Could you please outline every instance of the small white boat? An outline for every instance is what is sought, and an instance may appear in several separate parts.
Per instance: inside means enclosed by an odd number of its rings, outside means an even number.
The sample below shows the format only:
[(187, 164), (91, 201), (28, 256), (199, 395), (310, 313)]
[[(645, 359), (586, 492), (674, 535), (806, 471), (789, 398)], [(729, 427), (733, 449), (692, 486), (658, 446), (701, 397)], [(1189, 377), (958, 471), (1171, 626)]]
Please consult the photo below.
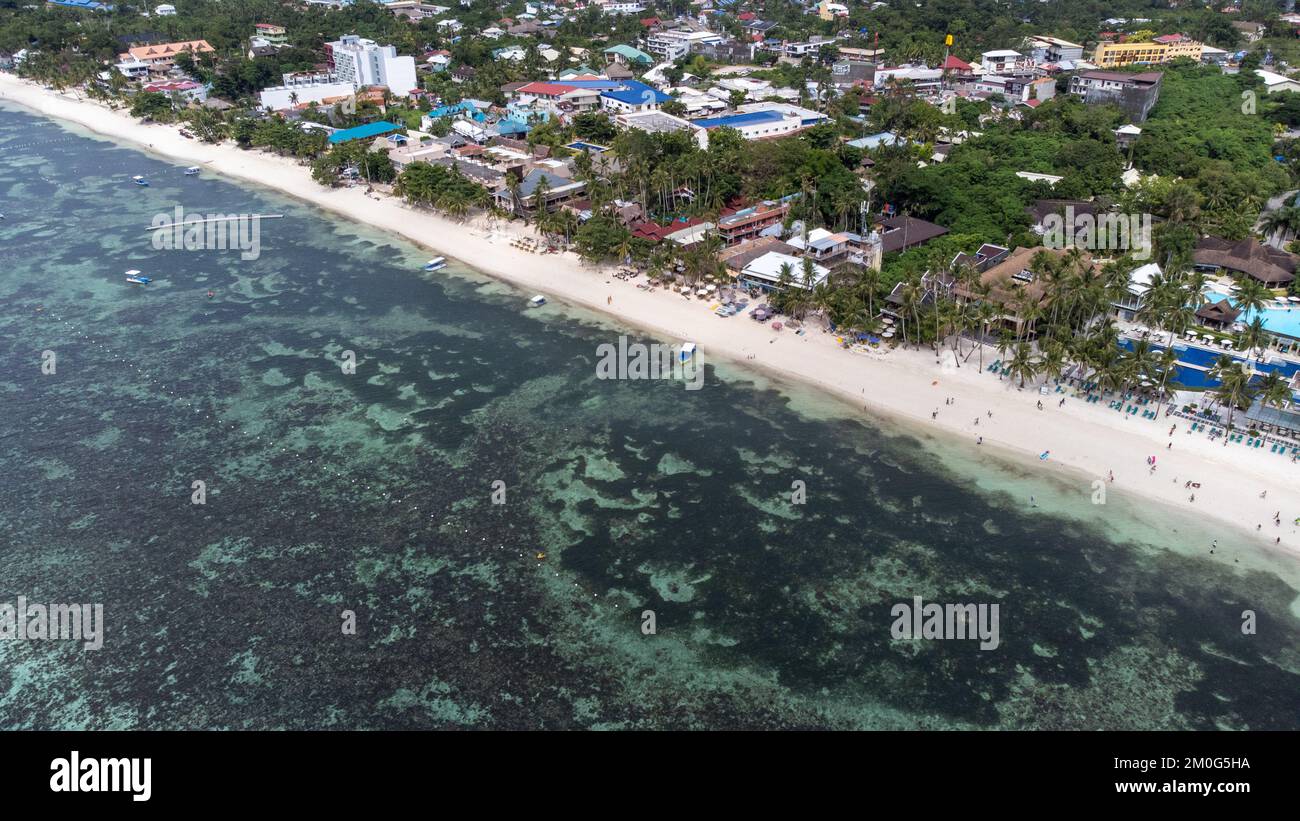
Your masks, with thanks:
[(125, 278), (128, 283), (146, 285), (152, 282), (152, 278), (143, 275), (141, 271), (137, 270), (130, 270), (125, 273)]
[(197, 166), (192, 166), (185, 169), (184, 174), (188, 176), (194, 176), (200, 174), (200, 168)]
[(531, 298), (528, 304), (532, 307), (538, 307), (546, 304), (546, 298), (542, 295), (538, 294)]
[(138, 186), (148, 186), (149, 184), (148, 180), (144, 177), (140, 175), (136, 175), (132, 177), (133, 183)]
[(679, 352), (679, 358), (680, 362), (687, 362), (695, 356), (697, 349), (696, 343), (688, 342), (683, 344)]
[(445, 267), (447, 263), (444, 257), (439, 256), (432, 259), (425, 263), (423, 267), (423, 271), (434, 271)]

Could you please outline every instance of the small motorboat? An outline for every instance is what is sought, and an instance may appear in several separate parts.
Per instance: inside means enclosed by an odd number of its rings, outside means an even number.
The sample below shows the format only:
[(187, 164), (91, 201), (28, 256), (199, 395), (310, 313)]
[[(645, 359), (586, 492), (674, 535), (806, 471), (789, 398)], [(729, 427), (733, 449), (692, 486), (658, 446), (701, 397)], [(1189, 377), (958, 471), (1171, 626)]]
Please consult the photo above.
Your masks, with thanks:
[(546, 304), (546, 298), (542, 295), (538, 294), (531, 298), (528, 303), (530, 307), (539, 307)]
[(188, 176), (197, 176), (200, 172), (200, 168), (197, 166), (192, 166), (185, 169), (184, 174)]
[(679, 351), (678, 356), (679, 362), (684, 363), (692, 359), (695, 355), (697, 351), (697, 344), (692, 342), (687, 342), (682, 345)]
[(150, 284), (152, 282), (152, 278), (143, 275), (141, 271), (137, 270), (130, 270), (125, 273), (125, 278), (128, 283), (144, 285)]
[(423, 267), (423, 271), (434, 271), (445, 267), (447, 263), (445, 257), (438, 256), (425, 263)]
[(133, 183), (138, 186), (142, 186), (145, 187), (149, 186), (148, 180), (144, 177), (140, 175), (136, 175), (132, 177)]

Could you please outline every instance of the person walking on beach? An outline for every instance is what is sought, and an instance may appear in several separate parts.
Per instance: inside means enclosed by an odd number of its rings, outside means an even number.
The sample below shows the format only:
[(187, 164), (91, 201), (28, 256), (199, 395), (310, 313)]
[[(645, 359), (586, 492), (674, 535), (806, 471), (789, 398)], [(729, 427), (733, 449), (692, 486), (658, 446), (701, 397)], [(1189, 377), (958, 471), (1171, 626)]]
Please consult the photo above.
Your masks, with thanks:
[(1041, 411), (1043, 409), (1043, 405), (1040, 399), (1037, 403), (1037, 409)]

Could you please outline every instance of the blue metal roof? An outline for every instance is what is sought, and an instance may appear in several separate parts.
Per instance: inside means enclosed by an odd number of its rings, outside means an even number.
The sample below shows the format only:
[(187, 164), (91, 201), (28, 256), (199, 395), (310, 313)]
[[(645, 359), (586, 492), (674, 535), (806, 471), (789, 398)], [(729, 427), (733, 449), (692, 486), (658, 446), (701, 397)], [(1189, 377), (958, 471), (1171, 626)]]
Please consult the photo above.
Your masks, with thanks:
[(331, 143), (339, 143), (357, 139), (361, 139), (378, 136), (401, 130), (403, 127), (384, 121), (380, 121), (347, 129), (340, 130), (331, 134), (327, 140)]
[(630, 105), (651, 103), (660, 104), (669, 101), (671, 97), (643, 83), (635, 81), (622, 81), (620, 90), (603, 92), (601, 96), (610, 98)]
[(470, 114), (473, 120), (481, 122), (486, 118), (470, 101), (463, 101), (454, 105), (444, 106), (431, 110), (427, 115), (432, 119), (437, 119), (444, 116), (452, 115), (463, 112), (463, 113)]
[(114, 6), (92, 0), (47, 0), (50, 4), (62, 6), (90, 10), (96, 10), (111, 11)]
[(755, 112), (727, 115), (716, 117), (699, 119), (691, 122), (696, 125), (704, 128), (727, 127), (737, 127), (765, 122), (779, 121), (784, 118), (780, 112), (772, 110), (765, 110)]

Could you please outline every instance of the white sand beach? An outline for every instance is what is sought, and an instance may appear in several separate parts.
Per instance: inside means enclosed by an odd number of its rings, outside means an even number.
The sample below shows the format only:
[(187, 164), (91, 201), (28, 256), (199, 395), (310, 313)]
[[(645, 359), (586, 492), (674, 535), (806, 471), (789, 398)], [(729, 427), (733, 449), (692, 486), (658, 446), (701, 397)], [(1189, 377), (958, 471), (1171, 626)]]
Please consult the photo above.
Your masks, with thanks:
[[(1094, 481), (1105, 481), (1107, 494), (1133, 494), (1241, 528), (1240, 541), (1272, 552), (1278, 537), (1285, 552), (1300, 556), (1300, 529), (1291, 523), (1300, 513), (1300, 488), (1295, 481), (1300, 466), (1263, 448), (1247, 450), (1244, 445), (1213, 443), (1178, 418), (1143, 419), (1070, 397), (1058, 408), (1063, 394), (1039, 395), (979, 369), (976, 355), (959, 368), (940, 366), (931, 350), (898, 350), (873, 356), (840, 349), (834, 336), (815, 329), (801, 337), (743, 317), (721, 318), (709, 311), (710, 303), (661, 290), (649, 293), (579, 261), (575, 255), (536, 255), (510, 247), (511, 239), (530, 232), (525, 227), (480, 219), (462, 223), (409, 207), (395, 198), (367, 195), (362, 188), (327, 189), (312, 181), (308, 167), (268, 154), (183, 138), (173, 126), (146, 125), (97, 103), (79, 100), (0, 73), (0, 99), (178, 161), (272, 188), (335, 213), (396, 234), (528, 291), (605, 313), (666, 339), (697, 342), (705, 361), (722, 359), (823, 388), (869, 413), (909, 420), (917, 425), (960, 436), (974, 448), (977, 438), (1032, 471), (1051, 473), (1068, 484), (1077, 482), (1079, 505), (1093, 506)], [(1146, 459), (1156, 455), (1158, 468), (1152, 473)], [(985, 352), (985, 365), (998, 357), (991, 349)], [(1183, 485), (1190, 480), (1201, 484), (1194, 492)], [(1280, 512), (1282, 526), (1273, 525), (1274, 512)]]

